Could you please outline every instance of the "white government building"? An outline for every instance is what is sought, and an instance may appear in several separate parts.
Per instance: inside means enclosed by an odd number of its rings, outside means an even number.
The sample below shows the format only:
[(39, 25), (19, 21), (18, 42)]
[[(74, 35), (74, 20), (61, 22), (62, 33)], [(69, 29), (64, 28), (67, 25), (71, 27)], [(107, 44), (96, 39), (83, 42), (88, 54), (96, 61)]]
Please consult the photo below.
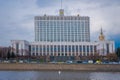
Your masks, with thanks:
[(115, 51), (115, 46), (114, 41), (106, 40), (105, 41), (104, 35), (102, 29), (99, 37), (99, 41), (94, 42), (90, 42), (90, 18), (87, 16), (79, 16), (81, 15), (73, 16), (64, 16), (64, 10), (62, 9), (60, 9), (59, 14), (58, 16), (49, 16), (45, 14), (44, 16), (35, 16), (34, 20), (35, 24), (35, 42), (29, 42), (25, 40), (11, 40), (11, 45), (13, 48), (13, 52), (16, 54), (23, 56), (27, 55), (36, 56), (86, 56), (93, 55), (98, 53), (100, 55), (106, 55), (110, 53), (114, 53)]

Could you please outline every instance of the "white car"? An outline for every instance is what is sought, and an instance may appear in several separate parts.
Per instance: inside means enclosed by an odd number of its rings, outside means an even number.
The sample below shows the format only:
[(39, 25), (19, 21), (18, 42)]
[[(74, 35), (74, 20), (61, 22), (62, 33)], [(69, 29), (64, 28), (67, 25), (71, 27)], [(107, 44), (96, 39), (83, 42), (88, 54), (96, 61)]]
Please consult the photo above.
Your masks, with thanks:
[(93, 60), (88, 60), (89, 65), (90, 64), (93, 64)]
[(23, 60), (19, 60), (19, 63), (23, 63)]
[(66, 61), (66, 63), (70, 63), (69, 64), (73, 63), (73, 61)]

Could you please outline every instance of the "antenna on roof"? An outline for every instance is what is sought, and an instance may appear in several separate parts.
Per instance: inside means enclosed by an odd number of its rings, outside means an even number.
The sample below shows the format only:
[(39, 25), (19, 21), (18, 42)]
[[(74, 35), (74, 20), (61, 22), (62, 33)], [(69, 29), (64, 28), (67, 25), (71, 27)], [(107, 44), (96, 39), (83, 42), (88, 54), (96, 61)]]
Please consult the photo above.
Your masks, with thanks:
[(61, 9), (59, 10), (59, 14), (60, 16), (64, 16), (64, 9), (62, 9), (62, 2), (63, 4), (62, 0), (61, 1)]
[(61, 10), (62, 8), (62, 0), (61, 1)]

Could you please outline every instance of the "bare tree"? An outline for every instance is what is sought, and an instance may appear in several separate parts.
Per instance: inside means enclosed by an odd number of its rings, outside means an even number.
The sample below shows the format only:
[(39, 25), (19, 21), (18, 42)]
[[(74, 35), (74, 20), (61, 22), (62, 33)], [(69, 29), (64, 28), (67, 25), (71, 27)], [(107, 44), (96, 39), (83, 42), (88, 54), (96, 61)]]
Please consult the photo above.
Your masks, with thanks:
[(106, 58), (110, 61), (117, 61), (118, 59), (117, 55), (114, 53), (109, 53), (111, 54), (107, 54)]

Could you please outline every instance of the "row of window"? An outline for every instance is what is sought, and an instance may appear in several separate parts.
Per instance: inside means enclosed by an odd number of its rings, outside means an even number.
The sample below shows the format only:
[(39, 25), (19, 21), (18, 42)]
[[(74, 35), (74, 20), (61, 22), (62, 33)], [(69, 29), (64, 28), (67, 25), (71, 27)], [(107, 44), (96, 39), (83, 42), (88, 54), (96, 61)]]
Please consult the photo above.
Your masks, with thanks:
[(85, 17), (77, 16), (37, 16), (36, 15), (35, 20), (64, 20), (62, 19), (67, 20), (89, 20), (89, 17)]
[(53, 53), (55, 54), (51, 53), (50, 54), (48, 53), (42, 53), (44, 54), (40, 53), (32, 53), (29, 55), (34, 56), (49, 56), (47, 55), (52, 56), (85, 56), (94, 55), (94, 53), (79, 53), (81, 54), (75, 53), (76, 54), (72, 53)]
[(56, 25), (63, 25), (72, 24), (76, 25), (85, 24), (89, 24), (89, 22), (87, 21), (80, 21), (82, 22), (78, 21), (37, 21), (34, 23), (41, 25), (49, 25), (47, 24), (51, 25), (49, 24)]
[(80, 31), (82, 32), (73, 31), (68, 31), (70, 32), (66, 31), (68, 32), (61, 30), (62, 31), (56, 30), (57, 31), (51, 30), (52, 31), (46, 30), (47, 31), (43, 30), (39, 30), (41, 31), (35, 31), (38, 33), (42, 35), (43, 33), (43, 35), (46, 34), (50, 34), (54, 35), (58, 33), (60, 34), (60, 32), (62, 36), (64, 34), (65, 35), (69, 34), (67, 35), (72, 34), (70, 35), (74, 34), (78, 35), (77, 34), (85, 35), (83, 34), (88, 34), (90, 32), (86, 31)]
[(86, 23), (75, 23), (77, 24), (73, 23), (63, 23), (65, 24), (59, 23), (56, 24), (52, 22), (50, 23), (45, 24), (47, 23), (40, 23), (42, 24), (38, 23), (37, 22), (36, 26), (86, 26), (90, 24)]
[(83, 52), (92, 52), (90, 53), (95, 52), (98, 50), (96, 50), (96, 46), (90, 45), (91, 46), (86, 46), (82, 45), (84, 46), (79, 45), (81, 46), (75, 45), (60, 45), (62, 46), (58, 45), (46, 45), (48, 46), (42, 45), (44, 46), (30, 46), (30, 51), (34, 52), (38, 52), (36, 53), (41, 52), (39, 53), (44, 52), (42, 53), (49, 52), (55, 53), (58, 52), (73, 52), (71, 53), (78, 52), (76, 53)]
[(40, 38), (38, 37), (36, 38), (38, 42), (39, 41), (48, 41), (52, 42), (59, 41), (67, 41), (70, 42), (68, 41), (73, 42), (75, 41), (76, 42), (79, 41), (77, 42), (84, 41), (89, 41), (89, 38), (79, 37), (66, 37), (68, 36), (64, 37), (60, 37), (62, 38), (55, 36), (53, 37), (46, 37), (48, 38), (44, 37)]

